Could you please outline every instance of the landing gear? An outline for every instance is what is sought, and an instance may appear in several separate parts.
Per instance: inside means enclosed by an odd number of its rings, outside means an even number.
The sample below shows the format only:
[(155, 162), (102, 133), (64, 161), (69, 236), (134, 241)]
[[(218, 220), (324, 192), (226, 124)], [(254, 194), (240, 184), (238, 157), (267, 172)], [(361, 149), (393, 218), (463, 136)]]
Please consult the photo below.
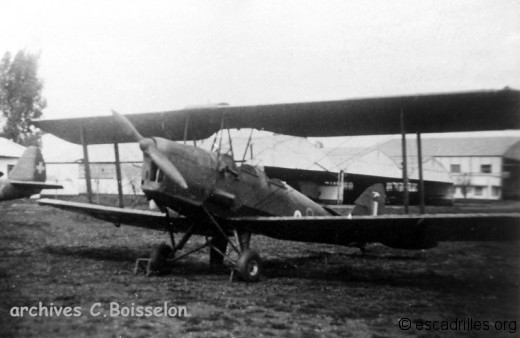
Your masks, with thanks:
[(261, 265), (261, 259), (258, 253), (251, 249), (247, 249), (241, 253), (238, 260), (236, 264), (236, 268), (240, 274), (243, 280), (247, 282), (258, 282), (260, 277)]
[(150, 276), (154, 274), (159, 274), (164, 273), (167, 267), (167, 261), (169, 257), (173, 250), (170, 246), (165, 243), (162, 243), (157, 247), (152, 250), (147, 266), (146, 273), (147, 276)]
[(247, 282), (258, 282), (261, 274), (262, 264), (259, 254), (249, 248), (251, 236), (250, 232), (245, 232), (234, 229), (231, 234), (228, 230), (227, 234), (212, 215), (206, 209), (207, 221), (214, 226), (216, 230), (211, 239), (206, 238), (206, 241), (201, 245), (183, 254), (173, 258), (173, 254), (182, 249), (188, 240), (195, 231), (195, 225), (191, 225), (176, 245), (172, 232), (170, 232), (171, 246), (164, 243), (152, 251), (150, 258), (141, 258), (137, 259), (134, 271), (136, 275), (141, 269), (144, 262), (146, 265), (146, 275), (148, 276), (165, 272), (170, 264), (184, 257), (208, 247), (210, 248), (210, 265), (214, 266), (219, 265), (224, 265), (225, 261), (231, 269), (231, 275), (230, 279), (233, 280), (234, 272), (237, 272), (242, 279)]
[(226, 253), (227, 248), (228, 244), (228, 238), (221, 236), (214, 236), (210, 241), (210, 265), (213, 266), (224, 265), (224, 257), (223, 253)]

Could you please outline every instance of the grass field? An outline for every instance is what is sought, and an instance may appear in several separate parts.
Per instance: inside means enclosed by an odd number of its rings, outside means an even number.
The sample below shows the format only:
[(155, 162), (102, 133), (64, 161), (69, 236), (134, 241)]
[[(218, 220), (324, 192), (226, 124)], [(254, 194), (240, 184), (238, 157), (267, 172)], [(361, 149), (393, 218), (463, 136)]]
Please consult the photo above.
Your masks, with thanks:
[[(200, 252), (178, 263), (170, 274), (156, 277), (134, 276), (132, 271), (136, 257), (148, 256), (151, 247), (167, 240), (166, 234), (124, 226), (120, 228), (83, 216), (37, 205), (35, 201), (20, 200), (0, 203), (0, 336), (75, 337), (103, 336), (108, 337), (177, 337), (181, 336), (194, 337), (350, 337), (425, 336), (516, 336), (520, 329), (515, 326), (520, 317), (520, 248), (518, 242), (460, 242), (442, 243), (432, 250), (412, 251), (391, 249), (379, 244), (370, 244), (364, 257), (354, 248), (280, 241), (260, 236), (253, 237), (253, 247), (260, 252), (265, 262), (264, 276), (258, 284), (230, 281), (228, 268), (210, 268), (206, 252)], [(185, 306), (190, 317), (150, 317), (92, 316), (89, 311), (93, 305), (104, 314), (110, 314), (110, 302), (125, 306), (162, 306), (167, 300), (171, 306)], [(81, 314), (77, 317), (11, 317), (12, 307), (39, 306), (39, 302), (48, 307), (79, 307)], [(493, 331), (475, 330), (433, 330), (417, 329), (423, 321), (452, 321), (469, 319), (482, 322), (486, 320)], [(463, 203), (450, 208), (433, 208), (428, 212), (494, 212), (519, 211), (519, 203), (497, 203), (485, 204)], [(408, 330), (401, 330), (398, 325), (402, 319), (410, 319), (413, 327)], [(188, 243), (188, 249), (197, 245), (198, 240)], [(392, 209), (392, 213), (400, 213), (400, 208)]]

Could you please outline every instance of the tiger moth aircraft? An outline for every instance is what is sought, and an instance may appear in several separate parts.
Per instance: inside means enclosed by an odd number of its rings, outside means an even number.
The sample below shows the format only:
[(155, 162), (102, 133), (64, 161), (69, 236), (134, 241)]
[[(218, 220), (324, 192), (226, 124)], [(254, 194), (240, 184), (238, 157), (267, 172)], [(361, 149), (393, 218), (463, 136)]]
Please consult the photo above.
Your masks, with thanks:
[[(223, 104), (212, 107), (201, 107), (156, 113), (121, 115), (115, 112), (109, 116), (34, 121), (36, 126), (67, 141), (84, 145), (110, 143), (115, 144), (117, 166), (117, 143), (137, 142), (143, 153), (142, 189), (148, 199), (154, 201), (161, 211), (146, 211), (48, 199), (39, 200), (41, 204), (88, 214), (105, 221), (167, 232), (172, 246), (163, 244), (153, 250), (149, 258), (137, 259), (135, 272), (145, 265), (148, 274), (167, 269), (173, 261), (207, 247), (211, 264), (227, 264), (247, 282), (259, 281), (262, 270), (260, 255), (251, 248), (251, 234), (258, 234), (284, 240), (345, 245), (358, 243), (379, 242), (394, 248), (425, 249), (435, 247), (439, 241), (506, 241), (519, 239), (520, 213), (496, 214), (376, 215), (355, 215), (341, 216), (308, 198), (282, 181), (268, 177), (261, 168), (244, 163), (243, 158), (235, 159), (232, 151), (223, 152), (221, 144), (225, 129), (252, 128), (296, 136), (311, 137), (412, 133), (520, 129), (520, 90), (502, 90), (354, 99), (335, 101), (233, 107)], [(221, 139), (215, 138), (216, 151), (208, 151), (186, 143), (207, 138), (216, 133)], [(180, 255), (180, 251), (192, 235), (206, 236), (203, 244)], [(370, 198), (382, 205), (381, 196), (385, 192), (376, 186), (364, 195), (370, 209)], [(175, 234), (181, 234), (180, 240), (175, 239)]]
[[(46, 183), (46, 168), (41, 151), (39, 148), (32, 146), (27, 148), (11, 171), (6, 179), (0, 179), (0, 201), (16, 199), (29, 197), (33, 195), (38, 194), (44, 189), (63, 189), (62, 185), (50, 183)], [(0, 177), (3, 177), (3, 173), (0, 172)]]

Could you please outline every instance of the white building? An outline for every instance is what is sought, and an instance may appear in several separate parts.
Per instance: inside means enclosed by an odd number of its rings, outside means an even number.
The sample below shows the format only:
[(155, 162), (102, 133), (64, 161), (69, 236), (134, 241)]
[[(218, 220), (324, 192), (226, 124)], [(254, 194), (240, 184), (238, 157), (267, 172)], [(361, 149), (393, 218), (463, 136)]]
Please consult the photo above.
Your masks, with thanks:
[(9, 170), (16, 164), (18, 160), (22, 155), (25, 150), (25, 147), (4, 138), (0, 138), (0, 172), (4, 173), (4, 178), (7, 177)]
[[(454, 194), (455, 198), (499, 200), (505, 198), (518, 198), (520, 194), (519, 176), (520, 172), (516, 163), (520, 163), (520, 137), (487, 137), (481, 138), (469, 137), (467, 138), (422, 138), (423, 159), (433, 158), (438, 161), (449, 170), (451, 178), (455, 188)], [(395, 139), (378, 146), (382, 151), (397, 161), (401, 161), (401, 140)], [(417, 161), (417, 148), (415, 139), (413, 137), (407, 140), (407, 151), (409, 161)]]
[[(47, 166), (47, 180), (61, 184), (65, 188), (52, 193), (62, 195), (76, 195), (80, 193), (86, 193), (85, 167), (83, 163), (83, 153), (82, 146), (69, 143), (50, 135), (45, 135), (42, 140), (43, 146), (43, 153)], [(92, 189), (94, 194), (118, 194), (117, 184), (114, 147), (111, 143), (101, 145), (88, 145)], [(129, 195), (142, 195), (140, 185), (141, 179), (142, 153), (137, 144), (133, 143), (119, 144), (123, 194)]]

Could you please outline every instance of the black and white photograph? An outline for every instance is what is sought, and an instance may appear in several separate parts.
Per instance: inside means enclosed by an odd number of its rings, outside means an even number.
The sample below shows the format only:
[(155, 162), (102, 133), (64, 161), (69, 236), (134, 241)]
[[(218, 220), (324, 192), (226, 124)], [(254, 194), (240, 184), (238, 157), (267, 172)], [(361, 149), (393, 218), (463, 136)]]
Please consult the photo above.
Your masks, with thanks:
[(520, 0), (395, 0), (255, 1), (167, 0), (0, 0), (0, 337), (517, 337), (520, 319)]

